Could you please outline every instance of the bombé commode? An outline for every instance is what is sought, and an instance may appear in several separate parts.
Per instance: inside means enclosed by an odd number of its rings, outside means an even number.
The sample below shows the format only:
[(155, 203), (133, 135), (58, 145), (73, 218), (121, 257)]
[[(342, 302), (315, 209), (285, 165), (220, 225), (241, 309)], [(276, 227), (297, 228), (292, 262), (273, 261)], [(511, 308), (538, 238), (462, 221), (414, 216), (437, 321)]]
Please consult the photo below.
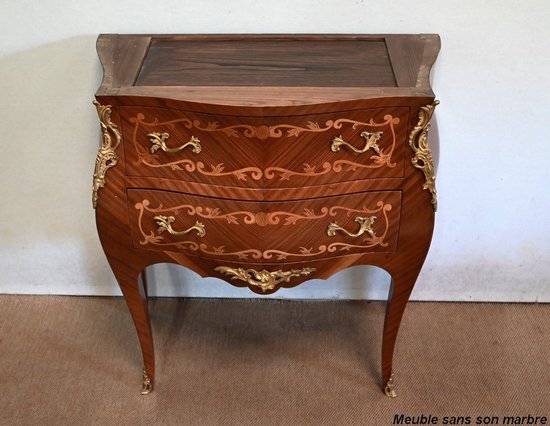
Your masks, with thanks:
[(430, 119), (437, 103), (429, 83), (429, 74), (440, 47), (438, 35), (101, 35), (96, 43), (104, 74), (95, 102), (103, 135), (94, 170), (92, 198), (101, 244), (133, 317), (143, 354), (144, 365), (142, 394), (152, 391), (155, 374), (153, 340), (147, 305), (147, 283), (139, 277), (147, 266), (157, 263), (177, 263), (205, 277), (215, 277), (263, 295), (316, 278), (325, 278), (353, 265), (374, 265), (386, 270), (392, 277), (383, 333), (382, 356), (383, 389), (388, 396), (395, 396), (392, 362), (395, 342), (402, 316), (430, 245), (437, 202), (433, 161), (427, 140)]

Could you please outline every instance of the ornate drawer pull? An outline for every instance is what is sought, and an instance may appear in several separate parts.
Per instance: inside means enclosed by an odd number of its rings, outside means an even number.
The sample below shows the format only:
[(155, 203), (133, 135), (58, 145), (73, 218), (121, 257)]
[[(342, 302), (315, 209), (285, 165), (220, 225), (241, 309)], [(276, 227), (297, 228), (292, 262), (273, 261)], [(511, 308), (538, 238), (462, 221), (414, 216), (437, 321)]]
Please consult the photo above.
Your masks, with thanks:
[(343, 139), (341, 135), (334, 138), (331, 145), (331, 151), (335, 152), (339, 151), (341, 146), (343, 145), (348, 147), (352, 150), (357, 153), (364, 153), (372, 148), (378, 155), (380, 152), (380, 148), (377, 143), (384, 133), (380, 131), (379, 132), (371, 133), (364, 131), (359, 135), (366, 140), (366, 144), (362, 149), (358, 149), (353, 146), (345, 141)]
[(360, 228), (356, 233), (352, 233), (341, 227), (334, 222), (329, 224), (327, 231), (327, 235), (331, 237), (335, 235), (337, 231), (341, 231), (348, 235), (352, 237), (358, 237), (362, 235), (366, 232), (374, 239), (375, 235), (372, 226), (372, 225), (377, 218), (376, 216), (364, 217), (359, 216), (355, 218), (355, 222), (360, 223)]
[(191, 227), (183, 231), (175, 231), (171, 225), (175, 220), (175, 216), (166, 216), (160, 215), (153, 218), (156, 222), (159, 227), (158, 232), (159, 234), (166, 230), (169, 233), (173, 235), (183, 235), (188, 233), (194, 230), (197, 231), (197, 235), (200, 237), (204, 237), (206, 233), (205, 227), (202, 223), (198, 221)]
[(193, 146), (192, 152), (196, 154), (200, 153), (202, 148), (201, 147), (200, 140), (192, 135), (190, 140), (182, 145), (176, 148), (171, 148), (167, 147), (166, 142), (170, 135), (165, 132), (163, 133), (155, 132), (147, 134), (150, 141), (153, 145), (150, 149), (150, 151), (153, 155), (158, 149), (160, 149), (165, 152), (172, 153), (178, 152), (189, 146)]
[(215, 268), (215, 271), (226, 274), (234, 279), (242, 280), (253, 286), (260, 287), (263, 292), (273, 289), (278, 284), (282, 282), (289, 282), (291, 277), (306, 276), (315, 271), (315, 268), (304, 267), (300, 269), (293, 269), (289, 271), (285, 271), (279, 270), (271, 272), (265, 270), (258, 271), (254, 269), (234, 268), (220, 266)]

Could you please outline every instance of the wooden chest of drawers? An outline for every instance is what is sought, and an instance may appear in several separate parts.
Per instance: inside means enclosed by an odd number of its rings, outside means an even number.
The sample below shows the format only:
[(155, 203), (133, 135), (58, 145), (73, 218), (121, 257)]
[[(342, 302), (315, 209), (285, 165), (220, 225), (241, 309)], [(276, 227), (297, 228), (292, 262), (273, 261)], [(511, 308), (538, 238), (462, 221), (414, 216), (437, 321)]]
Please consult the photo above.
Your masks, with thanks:
[(429, 122), (436, 103), (427, 77), (440, 48), (437, 35), (221, 36), (102, 35), (98, 39), (98, 50), (105, 74), (95, 102), (101, 124), (102, 140), (95, 167), (92, 196), (101, 243), (134, 319), (144, 358), (143, 393), (152, 391), (154, 378), (153, 341), (147, 306), (147, 283), (138, 276), (149, 265), (162, 262), (178, 263), (204, 276), (213, 276), (260, 294), (269, 294), (282, 287), (291, 287), (311, 278), (325, 278), (347, 267), (359, 264), (377, 265), (392, 274), (392, 285), (386, 311), (382, 355), (382, 374), (386, 395), (395, 396), (392, 368), (393, 350), (402, 315), (430, 245), (436, 206), (434, 166), (427, 140)]

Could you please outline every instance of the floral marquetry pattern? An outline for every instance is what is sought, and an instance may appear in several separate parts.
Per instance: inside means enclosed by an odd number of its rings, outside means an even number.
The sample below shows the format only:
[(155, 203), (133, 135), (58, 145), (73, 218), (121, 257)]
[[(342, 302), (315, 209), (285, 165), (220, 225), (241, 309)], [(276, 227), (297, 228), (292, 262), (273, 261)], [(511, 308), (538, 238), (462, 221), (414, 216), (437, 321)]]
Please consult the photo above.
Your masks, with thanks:
[[(222, 127), (217, 121), (204, 123), (200, 120), (184, 118), (160, 122), (157, 118), (147, 122), (143, 113), (139, 113), (129, 119), (133, 126), (133, 143), (138, 156), (136, 166), (143, 165), (153, 168), (168, 168), (174, 171), (181, 171), (211, 177), (221, 177), (228, 176), (240, 181), (256, 180), (274, 180), (287, 181), (296, 176), (313, 177), (334, 173), (354, 172), (359, 169), (374, 169), (382, 167), (395, 168), (396, 164), (392, 159), (396, 144), (396, 136), (395, 125), (400, 124), (400, 119), (387, 113), (381, 122), (376, 122), (372, 119), (365, 122), (344, 118), (328, 120), (323, 124), (311, 121), (302, 126), (287, 124), (279, 124), (270, 126), (241, 124)], [(190, 130), (197, 130), (213, 134), (221, 133), (229, 137), (255, 138), (261, 140), (284, 138), (294, 139), (305, 133), (320, 133), (343, 129), (345, 125), (354, 130), (366, 128), (375, 132), (371, 133), (364, 131), (360, 137), (375, 136), (368, 146), (374, 149), (360, 162), (342, 159), (318, 164), (303, 163), (301, 168), (292, 170), (283, 167), (273, 166), (262, 169), (254, 165), (231, 170), (223, 162), (207, 165), (202, 161), (195, 159), (176, 157), (167, 162), (161, 162), (157, 154), (144, 149), (138, 141), (138, 129), (143, 128), (150, 134), (166, 134), (152, 131), (160, 128), (164, 129), (178, 125)], [(383, 134), (382, 127), (391, 134), (391, 144), (380, 149), (376, 143)], [(340, 148), (334, 148), (334, 142), (331, 138), (327, 143), (327, 148), (336, 152)], [(349, 145), (342, 140), (341, 144)], [(342, 137), (337, 135), (334, 140)], [(206, 142), (204, 149), (208, 149)]]
[[(236, 211), (222, 212), (220, 208), (207, 207), (184, 204), (173, 207), (151, 207), (149, 200), (145, 199), (140, 202), (136, 203), (135, 207), (138, 211), (138, 226), (141, 236), (140, 245), (144, 246), (151, 245), (188, 251), (197, 252), (216, 257), (231, 257), (241, 260), (286, 260), (290, 258), (305, 258), (314, 257), (329, 253), (346, 252), (356, 249), (372, 248), (376, 246), (387, 247), (389, 243), (385, 241), (389, 228), (388, 212), (392, 210), (392, 205), (378, 200), (375, 209), (370, 209), (365, 206), (361, 209), (353, 209), (341, 206), (323, 207), (317, 211), (305, 207), (301, 214), (283, 211), (265, 212)], [(333, 218), (338, 216), (340, 212), (345, 212), (346, 216), (350, 217), (357, 214), (370, 215), (377, 214), (383, 221), (383, 230), (380, 235), (370, 232), (363, 236), (354, 244), (339, 241), (331, 242), (330, 238), (324, 237), (325, 242), (314, 247), (298, 247), (297, 251), (290, 251), (274, 247), (263, 250), (248, 247), (241, 250), (227, 251), (225, 246), (212, 246), (206, 241), (202, 242), (195, 239), (183, 239), (176, 241), (172, 241), (165, 239), (161, 232), (146, 231), (144, 225), (144, 216), (167, 214), (177, 216), (180, 212), (187, 216), (196, 216), (213, 221), (221, 221), (229, 225), (236, 225), (247, 226), (254, 225), (262, 227), (269, 226), (290, 226), (295, 225), (300, 221), (306, 221), (319, 222), (313, 226), (318, 227), (320, 235), (327, 234), (327, 229), (334, 225)]]

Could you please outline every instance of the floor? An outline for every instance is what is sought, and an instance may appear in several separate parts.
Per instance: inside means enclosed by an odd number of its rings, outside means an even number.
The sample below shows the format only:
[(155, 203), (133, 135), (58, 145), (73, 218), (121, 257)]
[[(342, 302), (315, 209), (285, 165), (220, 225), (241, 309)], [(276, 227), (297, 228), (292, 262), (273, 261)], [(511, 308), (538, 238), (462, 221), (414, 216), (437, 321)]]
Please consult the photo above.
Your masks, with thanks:
[(187, 299), (153, 299), (150, 304), (155, 339), (157, 378), (155, 391), (146, 397), (139, 394), (142, 366), (137, 338), (124, 301), (120, 298), (0, 295), (0, 425), (378, 425), (407, 424), (406, 416), (438, 416), (436, 424), (465, 424), (468, 416), (471, 424), (504, 424), (504, 416), (543, 416), (550, 417), (550, 305), (532, 304), (410, 303), (403, 321), (394, 360), (398, 397), (390, 400), (380, 390), (379, 358), (384, 305), (378, 302)]

